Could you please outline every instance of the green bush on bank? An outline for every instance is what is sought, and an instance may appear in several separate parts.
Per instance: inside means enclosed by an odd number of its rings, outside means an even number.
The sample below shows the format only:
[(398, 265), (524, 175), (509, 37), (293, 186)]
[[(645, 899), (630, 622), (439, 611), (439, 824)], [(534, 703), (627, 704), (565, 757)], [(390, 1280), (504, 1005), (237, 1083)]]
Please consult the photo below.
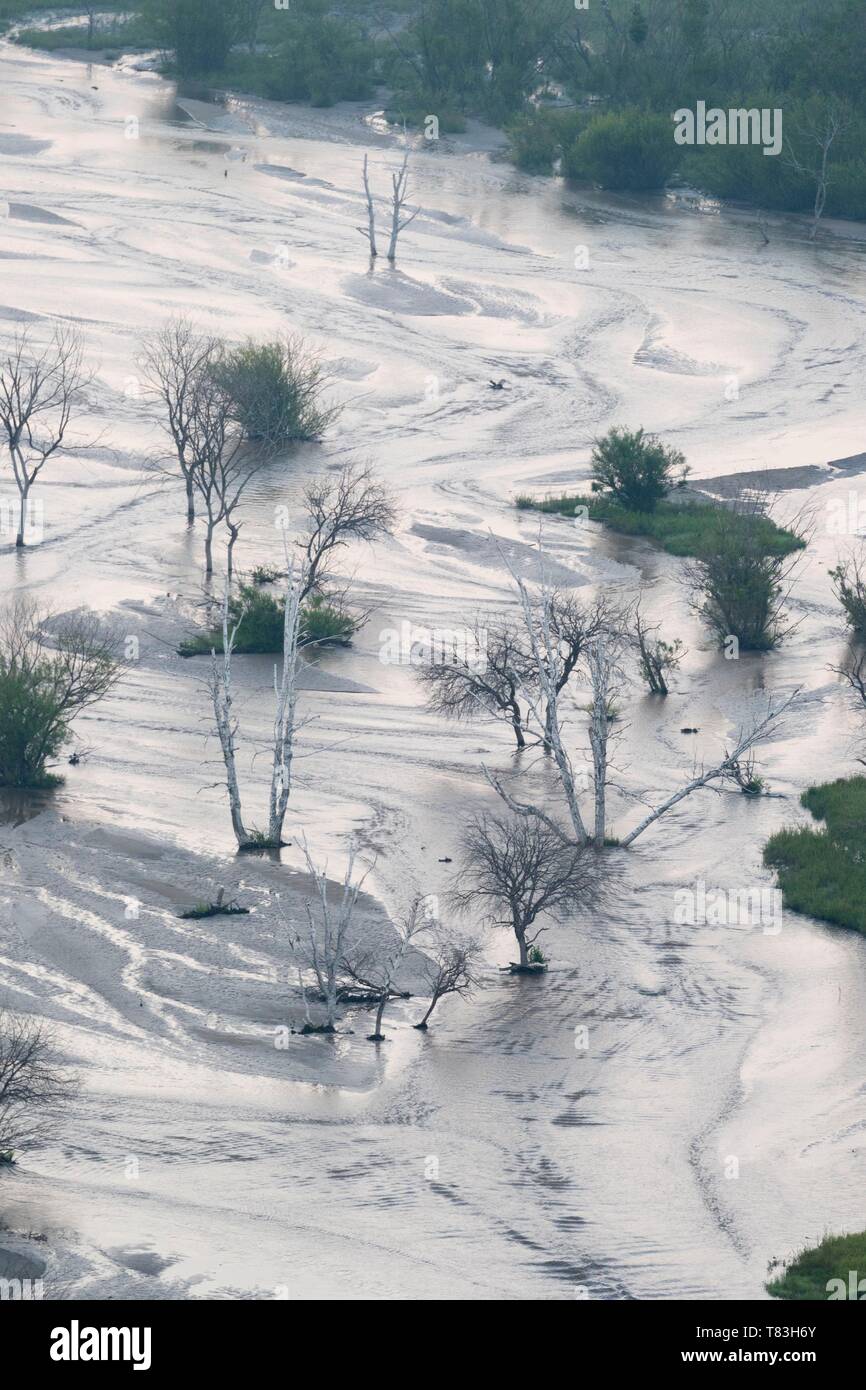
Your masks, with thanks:
[(764, 849), (764, 864), (776, 869), (785, 907), (836, 925), (866, 933), (866, 863), (863, 858), (863, 846), (866, 835), (866, 778), (857, 776), (809, 788), (800, 801), (824, 827), (818, 828), (806, 826), (784, 829), (770, 838)]

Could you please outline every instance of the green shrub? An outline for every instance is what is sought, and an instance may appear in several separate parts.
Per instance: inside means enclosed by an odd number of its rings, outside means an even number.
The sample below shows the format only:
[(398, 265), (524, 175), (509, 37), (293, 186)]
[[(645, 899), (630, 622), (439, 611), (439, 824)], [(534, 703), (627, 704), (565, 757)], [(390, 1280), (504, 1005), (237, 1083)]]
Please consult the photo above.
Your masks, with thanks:
[(536, 109), (513, 120), (507, 128), (510, 142), (509, 155), (518, 168), (528, 173), (539, 174), (550, 174), (568, 146), (573, 144), (583, 119), (578, 113)]
[(302, 610), (299, 631), (300, 639), (303, 644), (316, 644), (349, 646), (358, 626), (357, 620), (337, 606), (330, 604), (323, 595), (313, 595)]
[(76, 613), (56, 623), (53, 638), (46, 634), (47, 613), (27, 598), (12, 599), (0, 617), (0, 785), (19, 787), (51, 787), (61, 779), (45, 771), (47, 763), (54, 759), (70, 737), (70, 724), (76, 713), (101, 699), (118, 679), (118, 640), (90, 615)]
[(845, 613), (847, 623), (855, 634), (860, 638), (866, 639), (866, 576), (860, 558), (852, 558), (839, 563), (830, 573), (835, 593)]
[(363, 30), (349, 18), (321, 13), (311, 6), (310, 12), (292, 13), (282, 16), (284, 37), (268, 59), (266, 87), (268, 96), (285, 101), (306, 101), (323, 108), (341, 100), (364, 100), (372, 94), (375, 76), (375, 47)]
[(336, 417), (339, 409), (323, 405), (321, 396), (327, 377), (319, 356), (298, 334), (281, 340), (257, 344), (251, 340), (227, 353), (215, 369), (215, 377), (233, 403), (237, 420), (248, 438), (276, 446), (318, 438)]
[(564, 171), (569, 177), (589, 180), (606, 189), (640, 191), (663, 188), (678, 163), (679, 150), (674, 141), (674, 127), (670, 118), (636, 110), (605, 113), (594, 118), (565, 154)]
[[(240, 654), (280, 653), (283, 649), (285, 601), (282, 596), (276, 597), (251, 584), (242, 584), (229, 603), (229, 625), (238, 624), (234, 650)], [(360, 625), (358, 620), (322, 595), (313, 594), (302, 608), (299, 629), (300, 645), (320, 644), (349, 646)], [(223, 651), (222, 628), (215, 628), (208, 632), (183, 641), (179, 647), (179, 654), (186, 657)]]
[(687, 567), (687, 578), (692, 588), (694, 605), (721, 646), (734, 637), (743, 651), (769, 651), (779, 643), (787, 629), (783, 608), (791, 566), (784, 554), (766, 549), (752, 513), (722, 508), (714, 510), (713, 525), (707, 530), (697, 555)]
[(671, 490), (684, 486), (689, 470), (682, 452), (664, 445), (655, 436), (646, 434), (642, 428), (632, 432), (614, 427), (602, 438), (596, 441), (592, 454), (592, 490), (610, 495), (626, 509), (641, 512), (652, 512)]

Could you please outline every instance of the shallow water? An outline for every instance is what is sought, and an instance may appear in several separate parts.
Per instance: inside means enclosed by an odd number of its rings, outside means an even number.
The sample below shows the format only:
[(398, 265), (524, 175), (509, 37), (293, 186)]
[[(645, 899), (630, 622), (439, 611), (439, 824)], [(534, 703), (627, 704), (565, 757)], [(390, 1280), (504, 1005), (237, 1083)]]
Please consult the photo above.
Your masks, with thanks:
[[(369, 148), (378, 187), (400, 152), (367, 107), (320, 112), (237, 99), (214, 107), (147, 74), (85, 66), (0, 45), (4, 287), (0, 332), (57, 315), (81, 327), (100, 380), (84, 457), (45, 470), (43, 542), (20, 555), (0, 536), (3, 589), (24, 588), (60, 608), (83, 602), (113, 613), (142, 649), (115, 695), (78, 725), (86, 755), (45, 817), (3, 811), (0, 847), (14, 849), (0, 889), (0, 965), (5, 1001), (51, 1015), (88, 1079), (83, 1101), (60, 1136), (3, 1183), (13, 1229), (47, 1229), (84, 1294), (488, 1298), (760, 1298), (767, 1261), (831, 1230), (862, 1227), (865, 941), (788, 915), (779, 934), (674, 923), (675, 892), (699, 880), (724, 889), (771, 887), (760, 856), (767, 834), (796, 816), (802, 787), (853, 770), (860, 726), (829, 670), (846, 649), (826, 572), (846, 538), (829, 533), (827, 502), (859, 496), (857, 474), (783, 494), (780, 515), (811, 505), (815, 532), (790, 606), (798, 627), (777, 655), (728, 663), (712, 651), (686, 603), (678, 562), (643, 545), (550, 519), (544, 535), (563, 578), (587, 589), (647, 586), (646, 608), (690, 648), (675, 692), (663, 706), (632, 688), (621, 717), (619, 826), (639, 819), (638, 793), (657, 797), (718, 751), (760, 698), (802, 685), (809, 694), (764, 757), (775, 798), (752, 803), (728, 794), (690, 799), (614, 865), (616, 878), (604, 908), (549, 935), (553, 967), (544, 980), (501, 977), (508, 939), (490, 939), (487, 985), (472, 1003), (448, 1002), (426, 1038), (411, 1030), (412, 1006), (396, 1006), (379, 1056), (359, 1038), (303, 1040), (281, 1055), (265, 1042), (282, 1006), (268, 975), (274, 941), (178, 926), (169, 908), (189, 900), (196, 866), (263, 895), (302, 861), (295, 844), (278, 867), (236, 868), (199, 663), (178, 660), (172, 644), (202, 590), (200, 534), (186, 532), (178, 492), (144, 467), (160, 443), (135, 365), (141, 336), (179, 309), (232, 338), (299, 329), (324, 347), (347, 410), (327, 441), (274, 464), (247, 499), (240, 564), (280, 562), (279, 507), (296, 516), (303, 478), (349, 457), (371, 458), (401, 495), (396, 535), (347, 557), (373, 618), (351, 651), (323, 655), (289, 825), (339, 872), (350, 832), (378, 859), (367, 887), (394, 913), (413, 892), (445, 893), (463, 814), (490, 801), (479, 765), (512, 766), (506, 738), (490, 726), (446, 726), (424, 711), (411, 670), (381, 664), (379, 632), (407, 622), (451, 629), (476, 610), (511, 603), (498, 546), (528, 568), (539, 521), (509, 506), (515, 492), (584, 480), (592, 436), (612, 424), (645, 424), (685, 450), (697, 476), (822, 464), (863, 450), (864, 243), (843, 223), (814, 246), (794, 219), (775, 219), (765, 248), (752, 216), (678, 199), (607, 199), (493, 164), (472, 136), (414, 155), (414, 196), (425, 212), (405, 235), (397, 270), (365, 265), (359, 166)], [(248, 801), (264, 805), (264, 763), (250, 754), (267, 737), (269, 661), (238, 662)], [(539, 763), (529, 776), (542, 794), (549, 775)]]

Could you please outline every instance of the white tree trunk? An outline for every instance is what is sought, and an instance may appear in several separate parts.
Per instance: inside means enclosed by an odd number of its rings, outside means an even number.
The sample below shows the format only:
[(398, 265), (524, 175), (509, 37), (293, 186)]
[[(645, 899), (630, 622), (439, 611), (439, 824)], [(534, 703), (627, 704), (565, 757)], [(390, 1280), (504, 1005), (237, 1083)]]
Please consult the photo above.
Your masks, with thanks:
[(375, 211), (369, 179), (369, 166), (368, 155), (365, 153), (363, 168), (363, 180), (367, 206), (368, 225), (366, 230), (362, 228), (357, 229), (368, 239), (372, 259), (378, 258), (376, 235)]
[(286, 591), (284, 623), (282, 672), (279, 684), (275, 681), (277, 704), (274, 728), (274, 743), (269, 806), (269, 821), (268, 838), (275, 846), (281, 843), (284, 821), (290, 794), (296, 722), (301, 596), (304, 587), (305, 571), (303, 566), (296, 568), (293, 561), (289, 566)]
[(241, 798), (236, 767), (236, 726), (232, 711), (232, 693), (231, 660), (236, 631), (229, 628), (229, 589), (226, 585), (222, 609), (223, 655), (221, 665), (217, 653), (213, 649), (210, 684), (214, 713), (226, 771), (226, 781), (233, 829), (239, 847), (246, 845), (249, 839), (243, 820)]

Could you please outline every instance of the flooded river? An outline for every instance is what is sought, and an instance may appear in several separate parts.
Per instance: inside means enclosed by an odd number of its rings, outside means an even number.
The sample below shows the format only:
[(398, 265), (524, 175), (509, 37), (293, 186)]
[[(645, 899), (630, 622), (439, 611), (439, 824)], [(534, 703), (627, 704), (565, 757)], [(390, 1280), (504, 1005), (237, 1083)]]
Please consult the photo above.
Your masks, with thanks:
[[(771, 219), (765, 246), (754, 217), (689, 198), (615, 199), (524, 176), (490, 155), (499, 140), (484, 130), (413, 152), (412, 199), (423, 211), (403, 237), (396, 269), (366, 263), (360, 167), (366, 150), (380, 190), (403, 152), (369, 107), (309, 108), (181, 95), (156, 75), (38, 55), (0, 44), (0, 334), (60, 319), (79, 328), (96, 374), (88, 450), (45, 467), (42, 541), (16, 555), (8, 528), (0, 538), (2, 592), (28, 591), (59, 610), (86, 603), (112, 616), (139, 646), (116, 692), (76, 726), (86, 755), (53, 800), (6, 807), (0, 831), (0, 1003), (49, 1016), (85, 1081), (81, 1100), (56, 1137), (0, 1182), (2, 1218), (12, 1233), (43, 1232), (54, 1296), (508, 1299), (762, 1298), (767, 1262), (831, 1231), (863, 1228), (866, 940), (787, 913), (776, 931), (677, 922), (676, 894), (700, 882), (726, 890), (773, 888), (760, 856), (769, 833), (798, 818), (801, 789), (855, 768), (861, 724), (831, 672), (846, 644), (826, 570), (856, 536), (833, 534), (830, 506), (861, 497), (866, 245), (855, 224), (836, 224), (814, 245), (796, 219)], [(614, 821), (622, 828), (719, 750), (762, 698), (802, 686), (805, 695), (762, 759), (773, 797), (751, 802), (729, 793), (691, 797), (627, 853), (614, 853), (605, 906), (549, 933), (546, 979), (507, 978), (508, 938), (490, 935), (484, 988), (472, 1002), (446, 1001), (427, 1037), (412, 1030), (418, 1006), (395, 1005), (378, 1051), (355, 1033), (272, 1047), (288, 990), (278, 939), (240, 918), (181, 925), (176, 911), (221, 881), (255, 896), (304, 892), (297, 842), (274, 864), (236, 864), (200, 663), (178, 659), (173, 646), (203, 597), (201, 532), (186, 530), (180, 492), (147, 466), (161, 442), (137, 367), (142, 337), (179, 311), (232, 340), (299, 330), (324, 350), (344, 412), (324, 442), (269, 465), (246, 500), (239, 564), (280, 563), (282, 507), (301, 524), (300, 491), (309, 474), (355, 459), (372, 461), (400, 498), (394, 535), (346, 556), (371, 619), (351, 650), (324, 654), (303, 698), (306, 727), (288, 827), (339, 875), (352, 834), (374, 862), (370, 911), (400, 912), (411, 892), (446, 894), (463, 815), (492, 801), (480, 768), (513, 766), (506, 736), (487, 724), (449, 726), (427, 712), (411, 669), (381, 663), (382, 634), (405, 623), (448, 628), (514, 603), (500, 549), (529, 569), (539, 520), (512, 507), (514, 494), (584, 482), (592, 438), (613, 424), (644, 425), (685, 451), (697, 478), (856, 461), (781, 492), (779, 518), (810, 508), (813, 535), (789, 605), (796, 628), (775, 655), (725, 662), (690, 611), (679, 562), (643, 544), (549, 518), (543, 540), (563, 575), (584, 592), (646, 590), (646, 611), (689, 648), (673, 694), (663, 705), (631, 686), (622, 711)], [(246, 796), (264, 806), (266, 763), (251, 754), (270, 726), (270, 661), (238, 660)], [(536, 760), (528, 782), (543, 797), (550, 773)]]

